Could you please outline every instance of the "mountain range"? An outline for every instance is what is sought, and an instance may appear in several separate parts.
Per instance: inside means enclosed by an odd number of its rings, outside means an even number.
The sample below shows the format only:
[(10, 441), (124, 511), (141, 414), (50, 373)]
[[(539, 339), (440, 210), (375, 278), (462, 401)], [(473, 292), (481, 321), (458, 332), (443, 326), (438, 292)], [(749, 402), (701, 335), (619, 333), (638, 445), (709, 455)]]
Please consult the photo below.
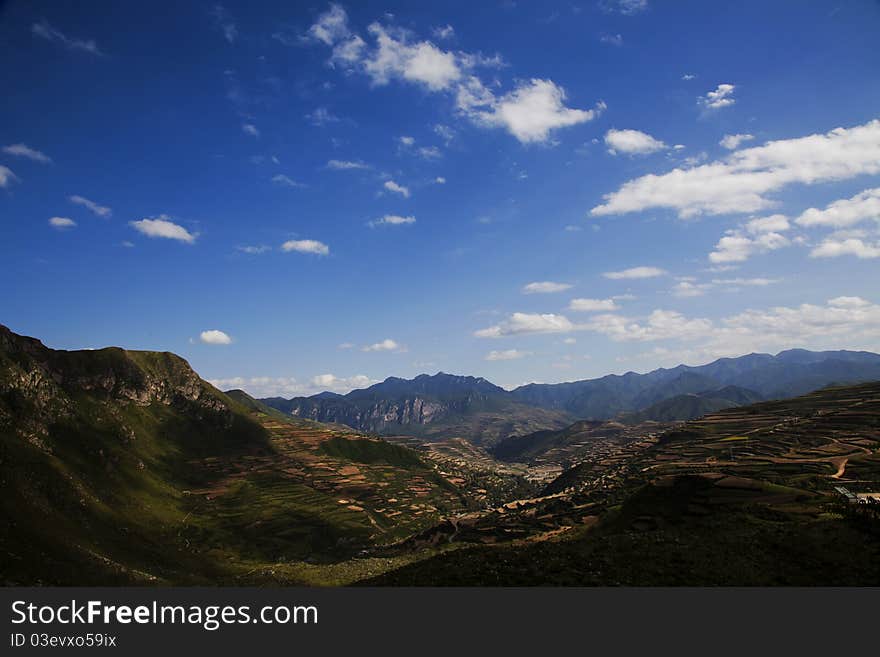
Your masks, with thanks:
[[(700, 413), (703, 401), (737, 406), (684, 423), (581, 420), (562, 427), (511, 435), (487, 449), (450, 436), (376, 438), (339, 424), (320, 423), (273, 408), (237, 389), (223, 393), (199, 377), (184, 359), (171, 353), (119, 349), (59, 351), (0, 327), (0, 585), (212, 585), (456, 584), (872, 584), (880, 581), (876, 524), (842, 496), (872, 495), (880, 476), (880, 382), (822, 389), (802, 397), (750, 404), (756, 392), (732, 384), (699, 393), (679, 392), (707, 382), (700, 373), (679, 372), (667, 401), (646, 393), (640, 399), (652, 413)], [(508, 421), (525, 428), (541, 417), (564, 421), (569, 411), (530, 406), (483, 379), (442, 375), (393, 380), (354, 396), (374, 405), (416, 397), (437, 406), (438, 422), (426, 428), (478, 426), (478, 417), (497, 432), (510, 408), (524, 416)], [(854, 355), (851, 368), (840, 370), (840, 351), (833, 357), (809, 356), (809, 386), (833, 376), (844, 382), (869, 370), (871, 355)], [(317, 400), (341, 402), (350, 396), (323, 394)]]
[(480, 445), (492, 446), (507, 437), (538, 431), (562, 429), (575, 421), (619, 418), (625, 421), (665, 421), (688, 420), (706, 413), (759, 400), (792, 397), (835, 383), (854, 383), (880, 379), (880, 354), (846, 350), (815, 352), (795, 348), (776, 354), (751, 354), (736, 358), (723, 358), (705, 365), (655, 369), (645, 374), (631, 373), (558, 384), (530, 384), (508, 391), (481, 378), (440, 373), (432, 376), (424, 374), (409, 380), (393, 377), (372, 386), (342, 395), (326, 392), (308, 397), (262, 399), (265, 404), (288, 414), (317, 421), (340, 423), (364, 432), (423, 436), (458, 436)]

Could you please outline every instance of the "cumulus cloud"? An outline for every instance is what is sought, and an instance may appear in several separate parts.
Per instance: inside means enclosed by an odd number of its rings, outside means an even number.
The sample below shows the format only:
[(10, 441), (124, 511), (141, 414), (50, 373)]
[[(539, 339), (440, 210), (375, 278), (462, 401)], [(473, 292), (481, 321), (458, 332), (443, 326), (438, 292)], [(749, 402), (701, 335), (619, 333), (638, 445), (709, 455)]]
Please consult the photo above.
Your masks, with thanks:
[(241, 126), (244, 133), (257, 138), (260, 136), (260, 132), (256, 126), (249, 123), (245, 123)]
[(439, 47), (430, 41), (417, 39), (407, 30), (374, 22), (367, 27), (367, 34), (373, 43), (368, 43), (349, 28), (347, 13), (338, 5), (332, 5), (329, 11), (321, 15), (308, 33), (310, 39), (332, 47), (331, 64), (366, 74), (374, 86), (384, 86), (395, 80), (415, 84), (432, 93), (445, 93), (455, 98), (457, 110), (476, 124), (487, 127), (504, 127), (522, 143), (546, 142), (554, 130), (592, 120), (604, 106), (591, 110), (572, 109), (565, 106), (565, 91), (551, 80), (537, 79), (519, 83), (514, 89), (498, 98), (473, 72), (480, 67), (496, 68), (504, 63), (498, 55), (487, 57), (479, 53), (452, 52)]
[(474, 336), (484, 338), (495, 338), (513, 335), (548, 333), (564, 333), (575, 330), (575, 325), (563, 315), (549, 314), (534, 314), (517, 312), (512, 314), (501, 323), (476, 331)]
[(491, 350), (484, 358), (485, 361), (504, 361), (520, 359), (531, 355), (531, 352), (514, 349), (507, 350)]
[(109, 218), (112, 214), (112, 209), (109, 207), (101, 205), (85, 197), (77, 195), (68, 196), (68, 199), (71, 203), (85, 207), (95, 215), (102, 218)]
[(613, 299), (574, 298), (569, 304), (568, 308), (573, 311), (586, 312), (613, 311), (619, 308)]
[(713, 263), (720, 263), (743, 262), (753, 255), (776, 250), (790, 245), (790, 240), (782, 234), (775, 232), (764, 232), (754, 236), (748, 236), (737, 230), (731, 230), (716, 243), (715, 250), (709, 254), (709, 260)]
[(321, 14), (313, 25), (308, 29), (308, 36), (327, 45), (333, 45), (338, 41), (349, 36), (348, 19), (347, 14), (343, 8), (339, 5), (334, 3), (330, 6), (329, 10)]
[(775, 214), (770, 216), (751, 219), (745, 225), (745, 230), (751, 234), (760, 234), (774, 232), (783, 232), (789, 229), (790, 225), (787, 216), (780, 214)]
[(711, 285), (706, 283), (699, 283), (687, 280), (677, 282), (672, 291), (674, 296), (682, 298), (696, 297), (704, 295)]
[(721, 139), (719, 143), (723, 148), (730, 150), (736, 150), (742, 142), (753, 140), (754, 136), (750, 134), (727, 134)]
[(880, 173), (880, 119), (853, 128), (837, 128), (825, 134), (815, 134), (800, 138), (772, 141), (760, 146), (735, 151), (722, 160), (688, 168), (677, 168), (665, 174), (650, 174), (628, 181), (615, 192), (605, 195), (604, 203), (593, 208), (590, 213), (596, 216), (621, 214), (655, 208), (671, 208), (684, 218), (704, 214), (714, 215), (755, 212), (775, 205), (766, 195), (793, 183), (810, 184), (848, 179), (859, 175)]
[(861, 259), (870, 259), (880, 257), (880, 242), (872, 244), (857, 238), (851, 238), (840, 240), (836, 240), (829, 237), (811, 251), (810, 256), (814, 258), (827, 258), (851, 255)]
[(387, 180), (382, 186), (387, 190), (399, 194), (406, 198), (410, 198), (410, 192), (408, 188), (404, 186), (399, 184), (392, 180)]
[(214, 329), (202, 331), (200, 334), (200, 339), (202, 343), (213, 345), (226, 345), (231, 344), (232, 340), (228, 334), (220, 330)]
[(294, 377), (274, 377), (266, 376), (244, 377), (240, 376), (224, 378), (209, 379), (209, 383), (221, 390), (240, 389), (257, 398), (279, 396), (287, 398), (299, 396), (309, 396), (324, 391), (330, 391), (342, 394), (349, 392), (354, 389), (364, 388), (379, 382), (365, 375), (358, 375), (347, 377), (341, 377), (331, 374), (319, 374), (304, 382), (299, 381)]
[(709, 92), (703, 97), (699, 98), (699, 103), (706, 108), (711, 110), (715, 110), (730, 106), (736, 102), (733, 96), (735, 89), (735, 85), (724, 83), (717, 86), (715, 90)]
[(19, 181), (19, 178), (15, 175), (13, 171), (6, 166), (0, 165), (0, 188), (7, 188), (11, 183)]
[(373, 227), (385, 225), (390, 225), (394, 226), (401, 225), (410, 225), (416, 223), (416, 218), (413, 216), (407, 216), (391, 215), (389, 214), (375, 220), (368, 222), (369, 227)]
[(573, 286), (571, 284), (548, 281), (542, 281), (538, 282), (532, 282), (524, 285), (521, 291), (524, 294), (537, 294), (554, 293), (564, 291), (569, 289)]
[(134, 229), (150, 238), (162, 238), (180, 241), (190, 244), (195, 242), (197, 235), (191, 233), (185, 228), (169, 220), (168, 215), (160, 215), (160, 217), (153, 219), (146, 218), (138, 221), (133, 221), (129, 222)]
[(662, 276), (667, 274), (666, 270), (660, 268), (649, 266), (640, 266), (619, 271), (604, 272), (603, 277), (614, 280), (639, 279), (643, 279)]
[(587, 329), (606, 335), (616, 341), (647, 341), (662, 340), (674, 338), (684, 340), (705, 336), (712, 327), (712, 323), (709, 319), (695, 318), (688, 318), (676, 311), (658, 309), (653, 311), (642, 323), (618, 315), (610, 314), (598, 315), (593, 318), (585, 325)]
[(458, 108), (477, 123), (492, 126), (504, 127), (522, 143), (539, 143), (548, 141), (552, 132), (560, 128), (590, 121), (597, 117), (605, 108), (603, 103), (590, 110), (573, 109), (565, 106), (566, 93), (564, 89), (549, 79), (533, 79), (527, 82), (522, 82), (512, 91), (498, 99), (474, 77), (467, 86), (459, 89)]
[(839, 228), (849, 227), (867, 220), (872, 219), (880, 224), (880, 188), (866, 189), (849, 199), (841, 199), (828, 204), (825, 209), (811, 208), (805, 211), (795, 220), (797, 224), (807, 227), (820, 226)]
[(65, 217), (53, 217), (48, 220), (49, 225), (56, 229), (63, 230), (75, 227), (77, 225), (76, 222), (69, 218)]
[(439, 176), (435, 178), (434, 183), (442, 185), (442, 184), (446, 184), (446, 178), (441, 176)]
[(52, 162), (52, 159), (41, 151), (32, 148), (22, 143), (18, 143), (2, 147), (2, 152), (17, 157), (22, 157), (41, 163), (47, 164)]
[(398, 351), (403, 351), (406, 349), (393, 339), (388, 338), (376, 343), (362, 347), (362, 351), (367, 352)]
[[(674, 311), (656, 310), (642, 321), (611, 314), (596, 317), (582, 328), (605, 335), (615, 341), (664, 341), (679, 342), (686, 347), (687, 359), (698, 359), (737, 355), (753, 351), (765, 351), (780, 347), (789, 348), (793, 345), (822, 349), (841, 348), (860, 348), (877, 349), (880, 345), (880, 306), (859, 297), (841, 296), (828, 300), (824, 305), (805, 303), (795, 307), (780, 306), (763, 309), (751, 309), (713, 321), (705, 318), (690, 318)], [(675, 359), (684, 360), (682, 352), (676, 352)]]
[(306, 253), (324, 256), (329, 255), (329, 247), (325, 244), (319, 241), (310, 239), (302, 240), (290, 240), (285, 242), (281, 245), (281, 249), (285, 252), (291, 252)]
[(46, 20), (31, 25), (31, 32), (36, 36), (42, 38), (48, 41), (58, 43), (69, 50), (85, 52), (99, 56), (104, 55), (94, 40), (89, 39), (87, 40), (69, 37), (49, 24)]
[(631, 155), (640, 154), (638, 155), (648, 154), (666, 149), (667, 145), (663, 142), (654, 138), (650, 135), (637, 130), (627, 129), (621, 130), (611, 129), (606, 134), (604, 139), (605, 143), (608, 147), (608, 152), (613, 155), (620, 153)]

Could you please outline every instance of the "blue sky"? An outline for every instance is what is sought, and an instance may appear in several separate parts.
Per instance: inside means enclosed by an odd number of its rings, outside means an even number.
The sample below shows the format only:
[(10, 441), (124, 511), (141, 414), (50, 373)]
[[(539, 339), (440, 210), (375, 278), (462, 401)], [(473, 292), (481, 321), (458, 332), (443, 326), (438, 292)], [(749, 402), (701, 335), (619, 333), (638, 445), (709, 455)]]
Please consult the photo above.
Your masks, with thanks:
[(0, 322), (57, 348), (123, 347), (175, 351), (218, 385), (287, 396), (362, 386), (382, 378), (438, 371), (480, 375), (507, 387), (531, 381), (556, 382), (791, 347), (880, 349), (880, 48), (880, 2), (729, 2), (590, 1), (577, 2), (150, 3), (6, 2), (0, 10), (0, 66), (4, 100), (0, 107), (0, 271), (7, 283), (0, 299)]

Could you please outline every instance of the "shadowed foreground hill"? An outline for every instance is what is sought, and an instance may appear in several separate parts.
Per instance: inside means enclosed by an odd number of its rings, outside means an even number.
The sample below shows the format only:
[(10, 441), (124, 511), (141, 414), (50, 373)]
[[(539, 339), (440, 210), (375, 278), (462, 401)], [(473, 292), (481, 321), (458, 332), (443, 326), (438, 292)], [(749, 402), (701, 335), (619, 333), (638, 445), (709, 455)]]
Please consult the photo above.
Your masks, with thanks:
[(55, 351), (0, 326), (0, 481), (3, 487), (0, 533), (0, 581), (6, 584), (254, 583), (274, 580), (286, 583), (342, 583), (354, 577), (348, 570), (364, 564), (345, 565), (346, 560), (364, 548), (399, 539), (467, 506), (468, 500), (437, 474), (413, 450), (311, 422), (284, 417), (238, 391), (228, 397), (200, 379), (184, 360), (172, 354), (110, 348), (91, 351)]

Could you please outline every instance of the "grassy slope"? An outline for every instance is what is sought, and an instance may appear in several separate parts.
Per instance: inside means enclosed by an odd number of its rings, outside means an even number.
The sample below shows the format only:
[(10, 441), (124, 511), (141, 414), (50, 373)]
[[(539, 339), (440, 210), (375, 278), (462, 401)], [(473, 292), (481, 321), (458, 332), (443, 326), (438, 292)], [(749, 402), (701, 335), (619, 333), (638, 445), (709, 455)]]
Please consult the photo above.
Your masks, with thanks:
[[(426, 481), (422, 500), (439, 504), (454, 502), (459, 496), (409, 449), (378, 441), (335, 439), (328, 442), (327, 454), (300, 443), (299, 435), (328, 436), (333, 427), (281, 417), (243, 394), (230, 398), (199, 379), (182, 359), (169, 354), (112, 349), (84, 352), (59, 352), (6, 332), (0, 336), (0, 479), (5, 493), (0, 499), (0, 582), (7, 584), (201, 584), (275, 581), (274, 572), (286, 583), (344, 582), (360, 575), (359, 564), (346, 568), (337, 563), (380, 535), (399, 539), (396, 522), (340, 504), (335, 472), (354, 462), (379, 463), (366, 469), (366, 480), (347, 489), (348, 496), (369, 495), (376, 484), (403, 491), (411, 480)], [(316, 453), (318, 474), (311, 474), (300, 459)], [(429, 521), (400, 516), (418, 528)]]

